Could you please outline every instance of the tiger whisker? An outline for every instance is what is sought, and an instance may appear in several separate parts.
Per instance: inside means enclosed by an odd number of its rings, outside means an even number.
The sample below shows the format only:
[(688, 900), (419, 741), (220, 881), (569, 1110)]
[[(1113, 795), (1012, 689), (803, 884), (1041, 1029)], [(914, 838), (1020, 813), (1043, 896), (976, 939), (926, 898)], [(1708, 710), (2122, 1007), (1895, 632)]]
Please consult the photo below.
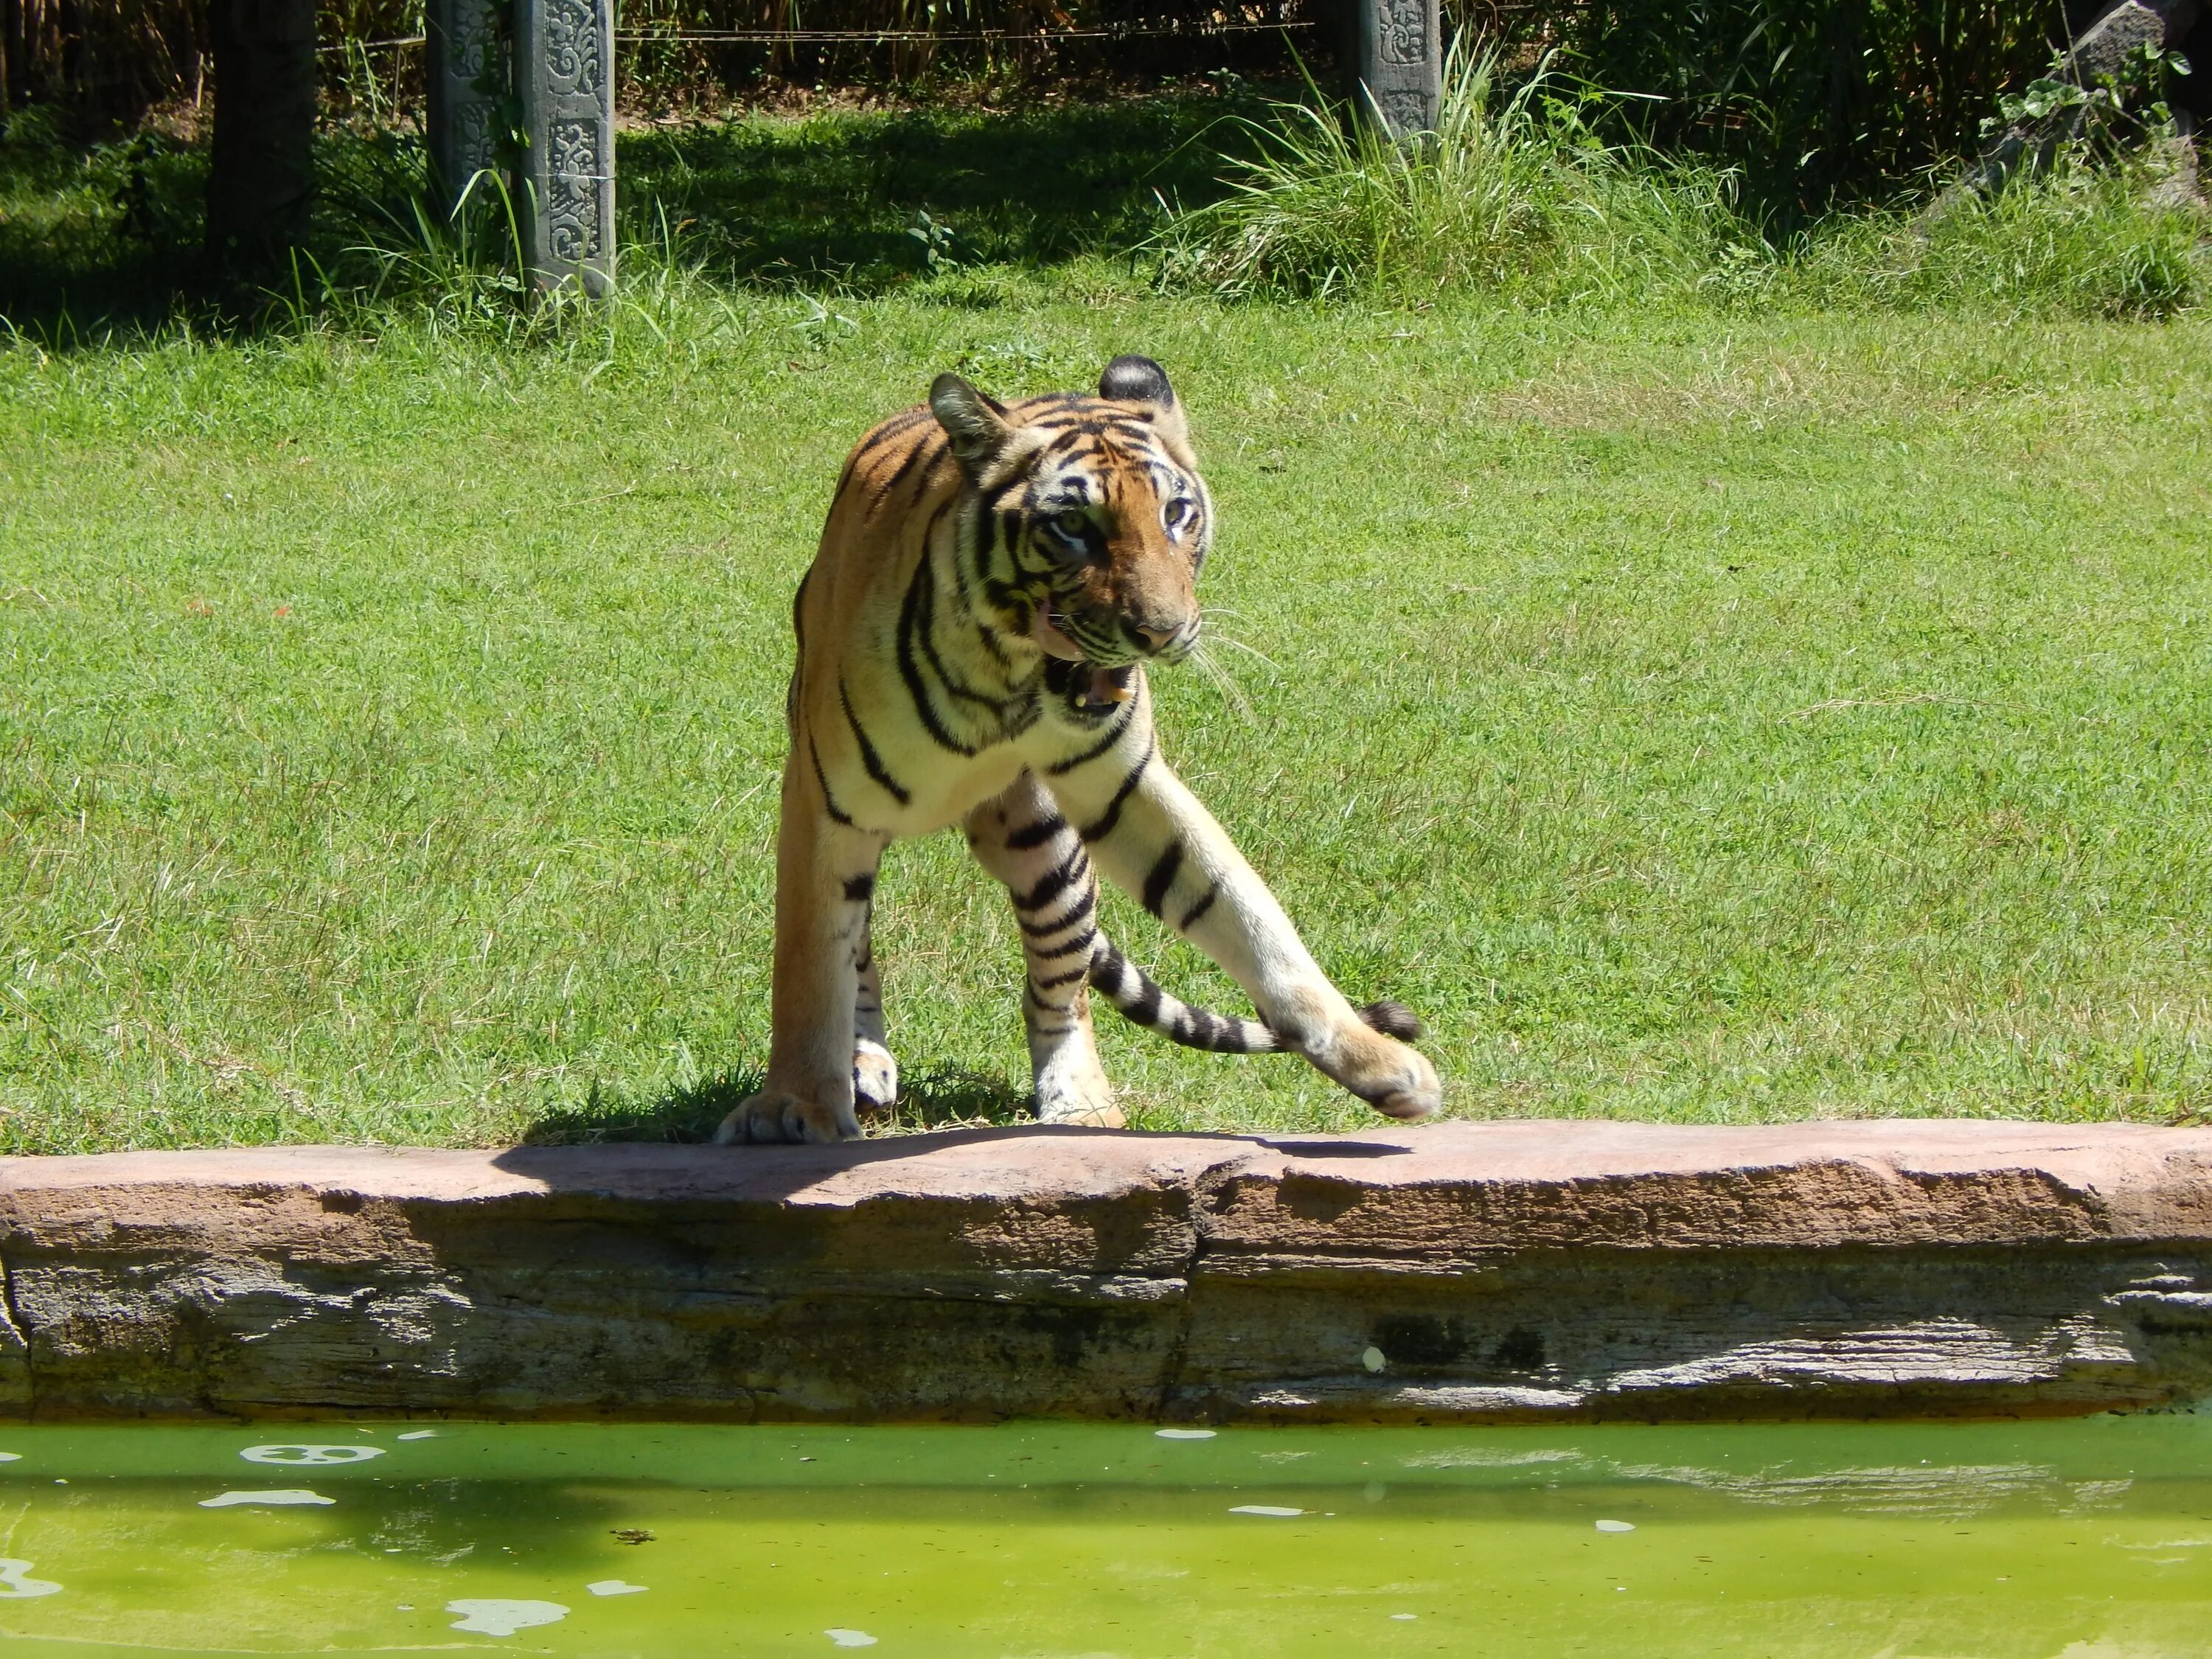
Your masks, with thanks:
[(1206, 641), (1201, 641), (1192, 648), (1187, 659), (1198, 665), (1244, 722), (1249, 725), (1257, 725), (1256, 714), (1250, 702), (1234, 679), (1213, 655)]
[(1217, 631), (1207, 635), (1207, 642), (1232, 647), (1243, 652), (1257, 659), (1276, 672), (1283, 672), (1279, 665), (1263, 653), (1243, 641)]

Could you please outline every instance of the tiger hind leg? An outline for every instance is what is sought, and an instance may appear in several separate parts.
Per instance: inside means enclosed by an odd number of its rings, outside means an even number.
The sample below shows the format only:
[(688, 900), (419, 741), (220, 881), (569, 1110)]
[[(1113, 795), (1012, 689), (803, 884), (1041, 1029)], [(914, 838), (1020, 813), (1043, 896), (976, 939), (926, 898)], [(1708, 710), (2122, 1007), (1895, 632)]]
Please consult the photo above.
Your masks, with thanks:
[(1079, 839), (1033, 774), (1024, 771), (1006, 790), (972, 811), (964, 827), (977, 860), (1008, 888), (1022, 935), (1026, 971), (1022, 1006), (1036, 1087), (1037, 1114), (1043, 1121), (1120, 1128), (1126, 1120), (1097, 1057), (1086, 985), (1097, 936), (1097, 880)]
[(898, 1098), (898, 1066), (887, 1046), (879, 972), (872, 950), (872, 896), (858, 933), (854, 948), (856, 979), (854, 1091), (856, 1109), (864, 1113), (888, 1112)]

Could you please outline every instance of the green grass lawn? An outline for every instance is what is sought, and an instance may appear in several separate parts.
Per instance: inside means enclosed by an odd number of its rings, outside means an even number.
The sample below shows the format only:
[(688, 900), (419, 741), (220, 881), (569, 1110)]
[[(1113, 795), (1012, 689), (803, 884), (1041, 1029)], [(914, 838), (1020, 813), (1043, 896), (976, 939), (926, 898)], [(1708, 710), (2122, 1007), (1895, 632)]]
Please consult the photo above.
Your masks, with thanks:
[[(310, 1139), (464, 1143), (703, 1128), (766, 1057), (772, 836), (790, 600), (847, 445), (954, 365), (1002, 395), (1087, 383), (1117, 350), (1162, 359), (1189, 405), (1224, 526), (1206, 586), (1225, 685), (1190, 666), (1158, 678), (1167, 751), (1264, 872), (1347, 994), (1402, 997), (1426, 1017), (1453, 1115), (1604, 1115), (1713, 1122), (1886, 1113), (2170, 1120), (2212, 1109), (2212, 327), (1904, 316), (1236, 307), (1144, 296), (1101, 266), (832, 304), (741, 295), (707, 322), (532, 351), (427, 341), (423, 333), (0, 354), (0, 1146), (16, 1152)], [(915, 1096), (903, 1121), (1018, 1115), (1026, 1085), (1011, 913), (953, 838), (895, 848), (878, 909), (893, 1036)], [(1194, 1056), (1100, 1016), (1107, 1062), (1144, 1127), (1358, 1127), (1369, 1115), (1294, 1059)], [(1236, 1008), (1235, 988), (1126, 900), (1109, 923), (1176, 991)]]

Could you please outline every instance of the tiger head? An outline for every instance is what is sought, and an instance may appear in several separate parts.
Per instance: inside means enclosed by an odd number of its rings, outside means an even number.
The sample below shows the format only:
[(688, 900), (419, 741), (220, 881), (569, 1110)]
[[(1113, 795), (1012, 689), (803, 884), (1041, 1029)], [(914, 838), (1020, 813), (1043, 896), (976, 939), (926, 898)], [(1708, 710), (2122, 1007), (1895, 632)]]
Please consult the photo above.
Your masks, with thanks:
[[(980, 593), (993, 626), (1029, 640), (1050, 656), (1109, 672), (1146, 660), (1176, 662), (1194, 648), (1201, 626), (1194, 583), (1213, 535), (1210, 496), (1196, 467), (1182, 408), (1163, 368), (1146, 357), (1123, 355), (1106, 367), (1097, 396), (1036, 398), (1011, 410), (953, 374), (939, 376), (929, 402), (974, 489)], [(1126, 696), (1128, 676), (1122, 672), (1103, 695)]]

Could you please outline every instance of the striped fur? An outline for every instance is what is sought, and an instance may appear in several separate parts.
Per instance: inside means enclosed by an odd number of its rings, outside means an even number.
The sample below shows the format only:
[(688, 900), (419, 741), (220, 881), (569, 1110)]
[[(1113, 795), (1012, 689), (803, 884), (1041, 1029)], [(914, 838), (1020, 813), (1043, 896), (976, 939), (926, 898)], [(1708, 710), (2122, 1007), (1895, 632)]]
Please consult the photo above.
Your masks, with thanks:
[[(1146, 672), (1187, 655), (1200, 629), (1195, 582), (1212, 539), (1213, 512), (1175, 393), (1157, 363), (1125, 356), (1108, 366), (1097, 396), (1054, 395), (1004, 405), (949, 374), (933, 386), (929, 406), (893, 416), (860, 441), (840, 477), (817, 557), (793, 600), (798, 646), (779, 840), (772, 1048), (766, 1086), (724, 1122), (721, 1140), (836, 1140), (860, 1133), (856, 1106), (889, 1104), (897, 1091), (869, 934), (877, 866), (890, 841), (960, 823), (979, 860), (1008, 888), (1025, 957), (1023, 1008), (1042, 1118), (1111, 1125), (1122, 1120), (1096, 1054), (1087, 994), (1093, 987), (1123, 1015), (1182, 1044), (1222, 1052), (1295, 1051), (1389, 1116), (1422, 1118), (1439, 1103), (1434, 1068), (1403, 1041), (1419, 1035), (1419, 1021), (1395, 1003), (1354, 1009), (1319, 970), (1269, 890), (1160, 756)], [(1255, 1000), (1258, 1020), (1224, 1017), (1176, 1000), (1113, 947), (1097, 922), (1100, 870), (1217, 961)]]

